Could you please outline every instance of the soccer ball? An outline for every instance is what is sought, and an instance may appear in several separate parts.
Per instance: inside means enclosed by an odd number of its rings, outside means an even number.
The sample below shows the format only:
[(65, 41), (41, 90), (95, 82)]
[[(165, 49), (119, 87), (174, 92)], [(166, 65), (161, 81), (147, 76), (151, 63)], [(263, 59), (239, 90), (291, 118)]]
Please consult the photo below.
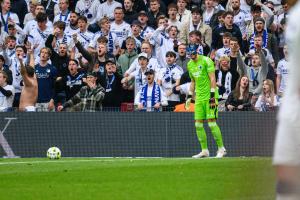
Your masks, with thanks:
[(47, 157), (50, 159), (60, 159), (61, 157), (61, 152), (59, 148), (57, 147), (50, 147), (47, 151)]

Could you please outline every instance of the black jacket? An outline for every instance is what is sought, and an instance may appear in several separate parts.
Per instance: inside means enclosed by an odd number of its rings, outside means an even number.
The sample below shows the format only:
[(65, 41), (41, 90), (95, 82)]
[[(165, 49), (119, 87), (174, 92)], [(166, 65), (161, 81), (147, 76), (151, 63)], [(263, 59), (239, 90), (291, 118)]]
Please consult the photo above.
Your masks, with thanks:
[(52, 42), (54, 38), (54, 35), (52, 34), (50, 34), (47, 39), (45, 43), (45, 46), (51, 49), (51, 54), (52, 52), (50, 59), (52, 63), (56, 68), (58, 73), (58, 77), (62, 77), (67, 75), (69, 73), (68, 70), (69, 56), (61, 56), (54, 50), (52, 46)]

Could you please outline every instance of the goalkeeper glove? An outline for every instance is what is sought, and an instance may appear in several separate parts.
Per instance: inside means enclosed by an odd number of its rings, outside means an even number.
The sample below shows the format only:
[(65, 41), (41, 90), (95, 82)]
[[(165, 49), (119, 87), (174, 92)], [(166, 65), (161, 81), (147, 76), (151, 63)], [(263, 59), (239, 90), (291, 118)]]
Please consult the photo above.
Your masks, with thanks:
[(212, 92), (211, 90), (210, 95), (209, 103), (210, 105), (210, 109), (215, 109), (217, 106), (216, 101), (214, 95), (215, 97), (215, 92)]
[(190, 104), (195, 102), (192, 100), (192, 96), (190, 93), (187, 97), (187, 99), (185, 103), (185, 109), (188, 110), (190, 109)]

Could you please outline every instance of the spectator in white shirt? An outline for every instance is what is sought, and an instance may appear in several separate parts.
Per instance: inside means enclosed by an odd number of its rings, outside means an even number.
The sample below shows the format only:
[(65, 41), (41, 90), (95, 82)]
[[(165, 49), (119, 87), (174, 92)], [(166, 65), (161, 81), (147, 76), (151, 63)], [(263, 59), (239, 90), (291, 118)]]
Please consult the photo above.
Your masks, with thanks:
[(181, 22), (183, 24), (185, 24), (189, 22), (192, 16), (191, 15), (191, 11), (186, 9), (187, 4), (187, 0), (177, 0), (177, 3), (178, 11), (176, 15), (177, 20)]
[(94, 22), (95, 19), (97, 15), (97, 9), (96, 11), (93, 7), (93, 1), (96, 1), (94, 0), (80, 0), (76, 2), (75, 12), (79, 13), (81, 16), (85, 16), (87, 19), (88, 23)]
[[(118, 7), (122, 8), (122, 4), (114, 0), (107, 0), (107, 1), (99, 5), (97, 11), (97, 15), (96, 20), (98, 21), (104, 17), (108, 17), (112, 22), (115, 18), (114, 10)], [(94, 0), (96, 1), (98, 0)]]
[(70, 12), (69, 9), (69, 1), (67, 0), (59, 0), (58, 7), (59, 5), (59, 12), (54, 18), (53, 22), (60, 21), (62, 21), (66, 23), (66, 25), (69, 25)]
[(1, 30), (7, 32), (8, 32), (8, 25), (10, 21), (14, 22), (16, 24), (20, 24), (18, 16), (15, 13), (11, 12), (10, 13), (11, 5), (10, 0), (3, 0), (1, 3)]
[(111, 32), (116, 34), (118, 38), (119, 42), (119, 44), (122, 44), (124, 40), (128, 37), (130, 30), (130, 25), (124, 21), (124, 12), (122, 8), (120, 7), (116, 7), (114, 11), (114, 19), (115, 19), (111, 24), (110, 32), (111, 30)]
[(0, 71), (0, 112), (10, 111), (8, 110), (12, 109), (12, 107), (14, 96), (15, 91), (13, 86), (12, 85), (8, 85), (7, 82), (8, 77), (6, 73), (4, 71)]

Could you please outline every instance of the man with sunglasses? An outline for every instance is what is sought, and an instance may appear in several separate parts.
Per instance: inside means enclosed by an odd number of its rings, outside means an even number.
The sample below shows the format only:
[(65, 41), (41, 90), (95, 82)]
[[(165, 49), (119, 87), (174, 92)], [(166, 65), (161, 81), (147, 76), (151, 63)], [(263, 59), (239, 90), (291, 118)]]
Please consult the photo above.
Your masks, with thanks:
[(187, 48), (187, 54), (191, 59), (188, 64), (187, 67), (191, 81), (190, 88), (188, 93), (188, 97), (186, 101), (186, 109), (188, 110), (194, 94), (195, 92), (195, 113), (194, 117), (197, 136), (201, 146), (202, 151), (198, 154), (194, 155), (193, 158), (200, 158), (209, 157), (209, 153), (208, 149), (206, 132), (203, 125), (204, 121), (207, 121), (209, 127), (217, 144), (218, 148), (216, 158), (223, 158), (226, 154), (226, 149), (224, 148), (222, 136), (220, 129), (216, 122), (218, 115), (218, 107), (217, 109), (218, 102), (217, 100), (219, 95), (218, 90), (216, 86), (215, 69), (214, 62), (209, 58), (205, 56), (197, 54), (197, 45), (193, 45), (189, 44)]

